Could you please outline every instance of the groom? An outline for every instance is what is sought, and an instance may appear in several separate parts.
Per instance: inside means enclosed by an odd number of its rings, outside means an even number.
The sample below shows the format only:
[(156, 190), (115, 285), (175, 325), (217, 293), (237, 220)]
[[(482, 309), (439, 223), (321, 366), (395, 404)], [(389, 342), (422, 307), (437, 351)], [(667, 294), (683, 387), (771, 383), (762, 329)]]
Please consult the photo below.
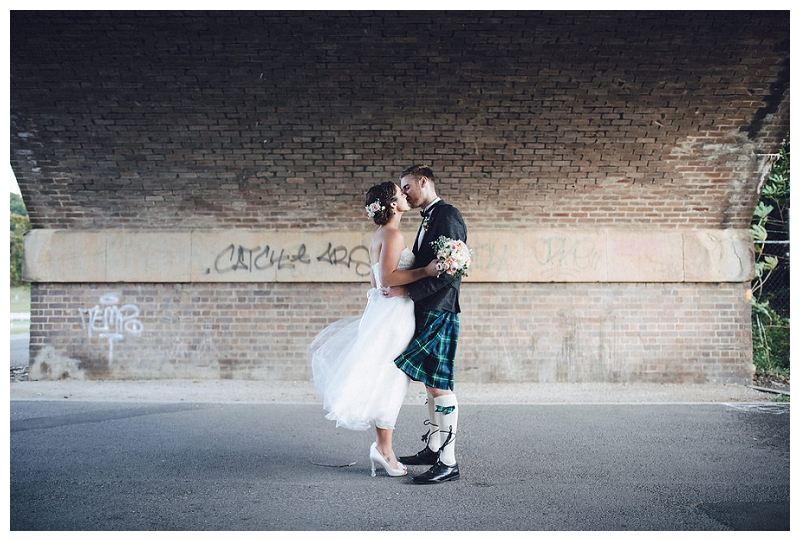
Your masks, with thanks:
[[(458, 405), (454, 392), (453, 369), (459, 330), (459, 298), (461, 278), (443, 274), (438, 277), (429, 277), (407, 285), (386, 288), (385, 296), (408, 295), (415, 302), (416, 334), (408, 348), (395, 360), (395, 364), (413, 379), (422, 382), (426, 387), (430, 430), (423, 438), (427, 446), (415, 455), (398, 458), (405, 465), (428, 465), (433, 466), (423, 474), (411, 478), (417, 484), (433, 484), (458, 479), (460, 475), (455, 456), (455, 438), (457, 429)], [(424, 267), (437, 257), (431, 243), (441, 236), (466, 242), (467, 230), (461, 214), (455, 207), (444, 202), (436, 195), (433, 170), (424, 165), (415, 165), (405, 169), (400, 176), (402, 190), (412, 208), (420, 208), (423, 219), (413, 250), (415, 257), (414, 268)]]

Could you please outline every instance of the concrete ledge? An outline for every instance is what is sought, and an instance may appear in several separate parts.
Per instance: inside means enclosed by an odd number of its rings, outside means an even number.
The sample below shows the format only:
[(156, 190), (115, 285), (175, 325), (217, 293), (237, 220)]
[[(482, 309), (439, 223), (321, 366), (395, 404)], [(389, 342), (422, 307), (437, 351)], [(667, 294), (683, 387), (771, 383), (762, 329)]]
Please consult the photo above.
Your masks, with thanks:
[[(367, 245), (373, 232), (333, 231), (206, 230), (177, 231), (66, 230), (34, 230), (25, 234), (23, 276), (29, 282), (138, 283), (244, 282), (364, 282), (369, 280), (370, 265)], [(588, 230), (483, 230), (470, 231), (469, 243), (473, 253), (473, 269), (466, 280), (476, 282), (743, 282), (751, 280), (754, 272), (752, 240), (747, 230), (698, 230), (680, 231), (608, 229)], [(409, 241), (415, 237), (413, 232), (405, 234)]]
[[(10, 400), (54, 400), (118, 402), (255, 403), (301, 403), (322, 405), (310, 382), (284, 381), (217, 380), (144, 380), (124, 381), (62, 380), (11, 382), (10, 387)], [(654, 403), (765, 402), (774, 401), (775, 395), (739, 385), (703, 384), (662, 384), (564, 383), (556, 384), (522, 383), (499, 383), (487, 384), (463, 383), (456, 386), (459, 404), (527, 404)], [(413, 381), (406, 396), (405, 405), (421, 405), (425, 403), (426, 396), (423, 385)]]

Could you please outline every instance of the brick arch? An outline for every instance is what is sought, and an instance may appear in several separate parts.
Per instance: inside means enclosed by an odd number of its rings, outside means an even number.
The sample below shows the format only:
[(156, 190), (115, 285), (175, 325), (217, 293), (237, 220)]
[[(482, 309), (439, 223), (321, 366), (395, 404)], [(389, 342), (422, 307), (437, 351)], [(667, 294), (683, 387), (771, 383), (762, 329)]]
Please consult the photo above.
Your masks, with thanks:
[[(762, 180), (789, 126), (788, 12), (730, 12), (380, 12), (354, 13), (220, 12), (13, 12), (11, 16), (11, 160), (35, 229), (28, 251), (29, 278), (35, 282), (32, 360), (46, 351), (68, 361), (107, 356), (71, 306), (57, 325), (47, 305), (64, 295), (84, 307), (94, 303), (94, 293), (127, 291), (146, 316), (155, 355), (166, 348), (167, 338), (155, 338), (159, 309), (155, 298), (231, 280), (205, 272), (228, 244), (220, 239), (207, 254), (193, 255), (200, 239), (232, 237), (231, 245), (255, 250), (266, 262), (278, 244), (298, 246), (297, 231), (336, 232), (347, 252), (371, 232), (361, 210), (363, 194), (371, 184), (393, 178), (410, 162), (429, 162), (439, 174), (439, 194), (459, 207), (484, 250), (484, 273), (465, 286), (464, 377), (479, 379), (743, 381), (749, 372), (747, 284), (747, 230)], [(223, 373), (237, 377), (296, 377), (303, 374), (303, 336), (274, 328), (268, 338), (283, 344), (265, 360), (246, 345), (229, 346), (236, 358), (207, 361), (191, 347), (173, 365), (189, 373)], [(706, 326), (709, 313), (688, 300), (668, 316), (661, 301), (673, 291), (686, 300), (701, 294), (719, 297), (735, 316), (723, 315), (721, 338), (687, 337), (684, 325)], [(523, 275), (510, 275), (494, 250), (498, 242), (511, 251), (522, 238), (530, 248)], [(183, 343), (202, 341), (217, 319), (237, 316), (216, 314), (184, 331), (169, 329)], [(650, 311), (674, 323), (660, 334), (630, 327)], [(117, 364), (134, 374), (135, 337), (116, 344)], [(312, 335), (320, 326), (309, 304), (295, 298), (294, 315)], [(358, 282), (339, 261), (318, 282)], [(586, 271), (581, 247), (603, 245), (596, 264)], [(266, 284), (281, 280), (280, 274), (239, 276), (234, 282)], [(587, 297), (586, 283), (607, 289), (586, 306), (567, 299)], [(497, 291), (531, 300), (515, 309), (495, 299)], [(540, 322), (529, 311), (543, 298), (554, 302)], [(295, 278), (309, 294), (318, 297), (322, 285), (307, 277)], [(618, 293), (638, 307), (629, 315), (612, 300)], [(236, 327), (257, 336), (256, 323), (239, 321)], [(220, 299), (242, 315), (249, 305)], [(270, 243), (246, 236), (270, 230)], [(161, 292), (141, 298), (144, 283)], [(190, 269), (180, 263), (191, 258), (206, 258)], [(154, 275), (148, 257), (166, 269)], [(346, 309), (358, 313), (357, 294)], [(341, 313), (332, 305), (323, 320)], [(493, 317), (476, 323), (486, 309)], [(621, 340), (612, 348), (605, 336)]]

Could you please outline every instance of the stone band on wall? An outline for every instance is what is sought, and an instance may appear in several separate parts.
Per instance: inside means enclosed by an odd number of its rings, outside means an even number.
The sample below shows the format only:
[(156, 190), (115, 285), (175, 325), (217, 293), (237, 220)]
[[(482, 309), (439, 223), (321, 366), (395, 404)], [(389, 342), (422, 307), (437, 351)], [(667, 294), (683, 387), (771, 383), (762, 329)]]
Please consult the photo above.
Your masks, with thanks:
[[(45, 283), (113, 283), (338, 282), (368, 282), (370, 269), (368, 248), (371, 232), (336, 231), (204, 230), (155, 230), (151, 231), (97, 230), (53, 230), (37, 229), (26, 233), (23, 275), (26, 281)], [(466, 281), (478, 282), (745, 282), (752, 279), (754, 272), (753, 244), (748, 230), (710, 229), (680, 231), (607, 229), (535, 230), (482, 229), (469, 232), (469, 242), (473, 255), (473, 267)], [(406, 232), (406, 239), (413, 239), (415, 232)]]

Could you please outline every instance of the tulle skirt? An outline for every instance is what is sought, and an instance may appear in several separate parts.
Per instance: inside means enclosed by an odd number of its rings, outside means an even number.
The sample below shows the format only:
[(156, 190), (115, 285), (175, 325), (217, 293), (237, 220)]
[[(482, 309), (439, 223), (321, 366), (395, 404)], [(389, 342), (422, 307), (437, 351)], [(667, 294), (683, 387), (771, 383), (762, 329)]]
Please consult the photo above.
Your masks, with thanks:
[(313, 385), (323, 400), (323, 407), (328, 413), (325, 418), (335, 421), (337, 426), (353, 430), (368, 430), (371, 425), (392, 430), (408, 389), (409, 377), (394, 364), (394, 360), (405, 350), (414, 335), (415, 325), (413, 301), (406, 297), (384, 298), (376, 288), (367, 292), (368, 301), (363, 315), (339, 320), (319, 333), (309, 347)]

